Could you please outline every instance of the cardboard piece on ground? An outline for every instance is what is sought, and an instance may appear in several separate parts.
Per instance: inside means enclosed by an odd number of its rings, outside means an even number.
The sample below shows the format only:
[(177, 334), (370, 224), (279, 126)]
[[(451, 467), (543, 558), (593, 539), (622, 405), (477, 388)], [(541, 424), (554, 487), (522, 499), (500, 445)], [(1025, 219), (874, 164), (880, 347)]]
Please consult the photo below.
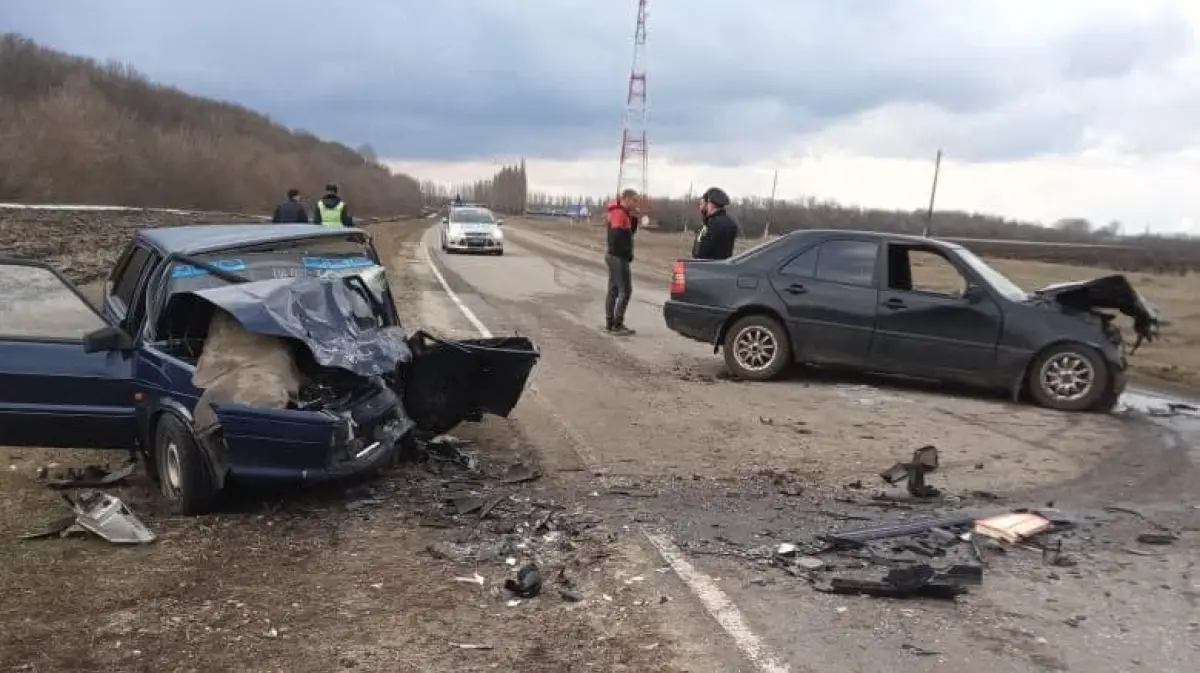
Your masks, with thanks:
[(1052, 525), (1051, 521), (1039, 514), (1027, 513), (1009, 513), (986, 518), (975, 522), (974, 533), (1011, 543), (1016, 543), (1049, 529)]

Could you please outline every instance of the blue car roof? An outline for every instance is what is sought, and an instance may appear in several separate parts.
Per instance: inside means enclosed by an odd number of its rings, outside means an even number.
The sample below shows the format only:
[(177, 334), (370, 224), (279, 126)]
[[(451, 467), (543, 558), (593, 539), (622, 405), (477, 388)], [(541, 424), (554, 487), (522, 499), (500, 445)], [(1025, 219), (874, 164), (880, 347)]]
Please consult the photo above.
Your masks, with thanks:
[(139, 231), (137, 236), (166, 253), (195, 254), (304, 238), (345, 237), (349, 234), (358, 234), (365, 239), (367, 233), (360, 229), (340, 227), (336, 228), (310, 224), (212, 224), (144, 229)]

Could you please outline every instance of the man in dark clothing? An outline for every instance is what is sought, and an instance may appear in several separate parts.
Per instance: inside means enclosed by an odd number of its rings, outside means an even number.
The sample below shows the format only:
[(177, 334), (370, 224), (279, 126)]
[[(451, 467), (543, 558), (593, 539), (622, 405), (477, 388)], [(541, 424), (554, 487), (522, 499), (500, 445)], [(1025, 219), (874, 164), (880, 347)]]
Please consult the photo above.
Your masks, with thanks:
[(637, 191), (627, 188), (620, 195), (618, 199), (607, 206), (607, 246), (606, 263), (608, 271), (608, 287), (605, 305), (606, 320), (605, 331), (620, 336), (632, 335), (636, 332), (624, 325), (624, 320), (632, 289), (631, 266), (633, 259), (634, 235), (637, 229)]
[(272, 223), (308, 223), (309, 219), (303, 204), (300, 203), (299, 198), (300, 193), (298, 189), (292, 188), (287, 191), (287, 199), (276, 207), (272, 219)]
[(730, 202), (728, 195), (720, 188), (711, 187), (701, 196), (700, 209), (703, 219), (703, 224), (696, 236), (691, 255), (698, 259), (724, 260), (732, 256), (739, 229), (737, 223), (727, 214), (726, 209)]
[(325, 188), (325, 194), (314, 209), (314, 222), (321, 225), (331, 227), (350, 227), (354, 226), (353, 220), (344, 201), (338, 196), (338, 188), (336, 184), (327, 184)]

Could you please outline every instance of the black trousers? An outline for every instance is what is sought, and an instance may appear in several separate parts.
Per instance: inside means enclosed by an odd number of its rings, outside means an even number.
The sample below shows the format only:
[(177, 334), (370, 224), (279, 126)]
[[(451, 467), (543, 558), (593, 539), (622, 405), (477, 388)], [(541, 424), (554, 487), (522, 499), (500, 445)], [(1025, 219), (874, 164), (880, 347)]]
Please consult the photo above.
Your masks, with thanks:
[(608, 271), (608, 287), (605, 305), (606, 321), (606, 326), (613, 327), (624, 325), (625, 315), (632, 291), (631, 268), (631, 262), (627, 260), (611, 255), (606, 255), (606, 263)]

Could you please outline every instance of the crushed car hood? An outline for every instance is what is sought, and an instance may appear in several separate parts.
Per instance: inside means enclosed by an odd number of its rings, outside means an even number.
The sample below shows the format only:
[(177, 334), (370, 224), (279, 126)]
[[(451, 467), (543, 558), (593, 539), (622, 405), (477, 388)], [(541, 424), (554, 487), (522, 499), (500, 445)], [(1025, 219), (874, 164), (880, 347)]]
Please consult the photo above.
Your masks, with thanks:
[(373, 325), (373, 316), (367, 302), (341, 278), (282, 278), (234, 284), (179, 293), (173, 296), (167, 306), (166, 314), (219, 308), (231, 314), (248, 332), (292, 339), (303, 344), (321, 366), (343, 369), (366, 377), (382, 375), (394, 371), (397, 365), (411, 360), (412, 356), (404, 330), (399, 327), (378, 327)]
[(1061, 283), (1048, 286), (1034, 292), (1034, 296), (1055, 301), (1064, 306), (1080, 310), (1101, 309), (1115, 310), (1134, 319), (1135, 332), (1141, 340), (1149, 341), (1157, 336), (1161, 316), (1158, 307), (1148, 301), (1134, 289), (1126, 276), (1117, 274), (1086, 281)]

